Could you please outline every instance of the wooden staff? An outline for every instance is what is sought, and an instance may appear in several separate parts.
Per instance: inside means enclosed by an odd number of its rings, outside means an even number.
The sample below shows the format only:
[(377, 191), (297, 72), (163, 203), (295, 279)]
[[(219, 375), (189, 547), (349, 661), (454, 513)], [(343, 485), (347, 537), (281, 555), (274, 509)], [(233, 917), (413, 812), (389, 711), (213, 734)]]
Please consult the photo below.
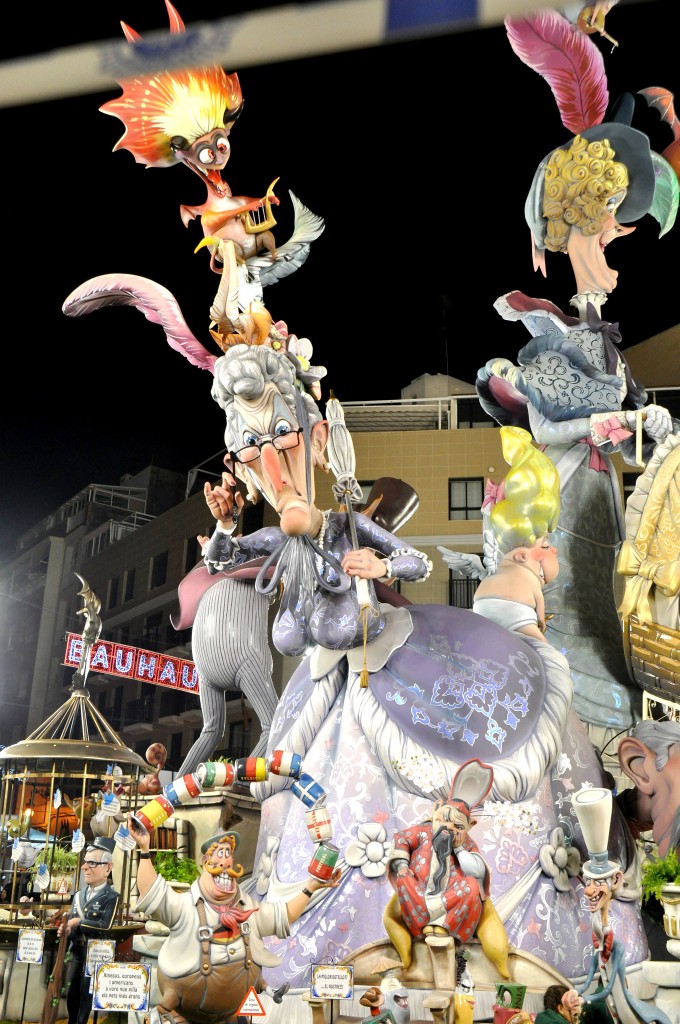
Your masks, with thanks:
[(58, 940), (57, 953), (48, 982), (40, 1020), (40, 1024), (56, 1024), (61, 996), (64, 968), (64, 963), (68, 939), (67, 921), (70, 908), (62, 908), (51, 917), (49, 924), (62, 925), (62, 933)]

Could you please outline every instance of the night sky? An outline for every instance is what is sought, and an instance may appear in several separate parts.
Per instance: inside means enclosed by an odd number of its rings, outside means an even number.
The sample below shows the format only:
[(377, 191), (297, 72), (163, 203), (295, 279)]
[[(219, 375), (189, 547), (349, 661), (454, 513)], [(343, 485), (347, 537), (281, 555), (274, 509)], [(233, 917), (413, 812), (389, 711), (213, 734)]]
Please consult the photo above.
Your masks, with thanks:
[[(393, 399), (420, 374), (449, 374), (473, 384), (477, 369), (491, 357), (513, 357), (528, 338), (523, 327), (503, 321), (492, 307), (496, 298), (514, 288), (552, 300), (566, 310), (575, 287), (567, 258), (549, 253), (547, 281), (532, 270), (529, 232), (523, 217), (524, 200), (540, 158), (568, 138), (548, 84), (514, 56), (502, 25), (262, 67), (224, 68), (239, 73), (246, 107), (231, 135), (232, 156), (224, 174), (235, 194), (260, 195), (279, 176), (276, 239), (285, 242), (292, 226), (288, 189), (327, 223), (302, 269), (264, 291), (272, 316), (314, 343), (314, 362), (327, 366), (323, 398), (332, 390), (341, 401)], [(219, 279), (209, 271), (207, 250), (193, 251), (202, 237), (198, 221), (184, 229), (178, 206), (205, 201), (205, 187), (184, 167), (144, 170), (127, 151), (111, 152), (123, 129), (120, 120), (98, 112), (100, 104), (121, 94), (115, 86), (103, 93), (0, 110), (4, 157), (5, 386), (0, 461), (0, 558), (11, 556), (18, 536), (90, 482), (116, 484), (124, 473), (135, 473), (151, 462), (183, 473), (223, 448), (223, 415), (210, 396), (211, 377), (168, 348), (162, 330), (131, 309), (108, 309), (73, 320), (62, 315), (61, 304), (72, 289), (94, 275), (118, 271), (152, 278), (174, 293), (193, 332), (212, 351), (208, 313)], [(678, 323), (678, 225), (659, 241), (657, 222), (646, 216), (634, 234), (608, 249), (608, 263), (620, 272), (619, 284), (602, 313), (621, 325), (624, 349)], [(621, 43), (615, 51), (597, 37), (605, 58), (611, 99), (654, 84), (680, 94), (678, 0), (623, 0), (607, 17), (607, 30)], [(78, 23), (69, 23), (62, 5), (41, 15), (30, 5), (17, 6), (13, 38), (4, 38), (0, 60), (97, 39), (119, 38), (121, 18), (142, 33), (166, 28), (164, 3), (103, 0), (79, 9)], [(633, 125), (647, 131), (658, 153), (673, 141), (670, 128), (639, 99)], [(215, 4), (176, 4), (186, 23), (215, 18)]]

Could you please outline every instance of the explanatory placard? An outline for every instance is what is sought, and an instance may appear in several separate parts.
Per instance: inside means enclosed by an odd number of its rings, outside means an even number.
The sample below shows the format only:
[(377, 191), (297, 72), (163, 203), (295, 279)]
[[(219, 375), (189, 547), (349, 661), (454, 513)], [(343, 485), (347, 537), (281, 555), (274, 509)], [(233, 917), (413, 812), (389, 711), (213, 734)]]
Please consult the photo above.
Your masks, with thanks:
[(114, 962), (98, 964), (95, 976), (93, 999), (93, 1010), (129, 1011), (133, 1012), (146, 1011), (148, 1007), (150, 976), (150, 968), (147, 964)]

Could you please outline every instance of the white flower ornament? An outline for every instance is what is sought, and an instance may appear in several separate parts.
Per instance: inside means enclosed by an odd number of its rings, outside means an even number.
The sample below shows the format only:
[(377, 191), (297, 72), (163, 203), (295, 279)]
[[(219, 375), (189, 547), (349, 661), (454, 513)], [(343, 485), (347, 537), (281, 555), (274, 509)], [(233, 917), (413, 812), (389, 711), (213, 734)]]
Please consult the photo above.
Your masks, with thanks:
[(376, 822), (369, 822), (358, 826), (355, 839), (347, 845), (344, 856), (346, 863), (352, 867), (359, 867), (364, 875), (370, 878), (376, 878), (386, 874), (386, 860), (391, 844), (387, 839), (387, 835), (383, 826)]
[(542, 847), (539, 852), (539, 862), (543, 872), (554, 880), (555, 888), (562, 893), (570, 889), (569, 879), (578, 875), (581, 865), (581, 858), (579, 850), (575, 847), (566, 845), (564, 831), (560, 826), (550, 833), (550, 842)]

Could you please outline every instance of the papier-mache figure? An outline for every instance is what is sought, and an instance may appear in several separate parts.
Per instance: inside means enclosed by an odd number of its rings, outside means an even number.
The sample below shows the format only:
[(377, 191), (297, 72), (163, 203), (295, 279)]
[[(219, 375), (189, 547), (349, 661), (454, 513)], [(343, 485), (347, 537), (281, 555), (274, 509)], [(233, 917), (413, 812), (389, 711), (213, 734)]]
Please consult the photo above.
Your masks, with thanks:
[(602, 53), (594, 42), (556, 10), (543, 10), (529, 17), (505, 18), (512, 50), (551, 85), (563, 125), (571, 136), (547, 154), (537, 167), (525, 205), (525, 217), (531, 231), (535, 268), (546, 274), (546, 251), (567, 254), (575, 277), (576, 293), (570, 300), (576, 315), (565, 313), (555, 303), (512, 290), (494, 304), (504, 319), (525, 324), (532, 339), (519, 350), (516, 366), (509, 359), (490, 359), (478, 372), (476, 386), (483, 408), (499, 423), (526, 427), (558, 468), (561, 481), (561, 512), (556, 534), (561, 573), (550, 589), (557, 611), (547, 625), (546, 638), (567, 656), (575, 683), (574, 708), (599, 743), (610, 737), (604, 730), (622, 731), (636, 722), (640, 695), (628, 681), (613, 586), (615, 556), (624, 534), (622, 502), (616, 473), (608, 455), (617, 451), (632, 465), (645, 458), (674, 428), (666, 409), (648, 404), (644, 388), (634, 380), (621, 350), (618, 324), (603, 321), (600, 309), (616, 286), (618, 274), (607, 263), (610, 241), (632, 234), (635, 222), (649, 213), (659, 222), (661, 235), (672, 227), (677, 211), (678, 181), (670, 162), (651, 150), (648, 135), (632, 127), (634, 96), (627, 94), (610, 106)]
[[(579, 821), (588, 852), (588, 859), (582, 864), (582, 875), (585, 886), (585, 894), (590, 906), (593, 938), (593, 950), (587, 978), (575, 991), (584, 997), (585, 1006), (605, 1001), (614, 1019), (622, 1024), (652, 1024), (670, 1024), (668, 1016), (656, 1006), (635, 997), (628, 987), (626, 980), (626, 950), (624, 944), (615, 937), (609, 918), (610, 903), (623, 888), (624, 878), (620, 862), (609, 860), (608, 843), (612, 811), (612, 791), (604, 788), (591, 787), (579, 790), (572, 798), (572, 805)], [(588, 993), (597, 972), (600, 982), (596, 991)]]
[(384, 914), (385, 928), (405, 968), (411, 964), (413, 939), (429, 935), (448, 935), (461, 943), (477, 935), (486, 954), (505, 978), (509, 977), (507, 964), (508, 942), (505, 930), (489, 899), (490, 883), (489, 869), (470, 833), (477, 820), (472, 817), (472, 808), (486, 797), (493, 782), (493, 770), (475, 758), (460, 767), (454, 778), (448, 800), (435, 802), (431, 819), (394, 833), (392, 848), (388, 855), (388, 876), (395, 890)]
[[(113, 150), (127, 149), (146, 168), (162, 168), (183, 165), (200, 177), (207, 189), (207, 200), (201, 205), (181, 205), (180, 214), (185, 226), (200, 217), (204, 238), (197, 248), (205, 244), (211, 253), (211, 269), (220, 274), (225, 242), (231, 243), (240, 266), (240, 286), (242, 309), (262, 298), (262, 287), (291, 274), (306, 261), (312, 243), (324, 230), (323, 220), (313, 214), (290, 192), (295, 218), (293, 236), (278, 249), (271, 229), (277, 224), (271, 207), (280, 203), (273, 190), (277, 178), (262, 197), (234, 196), (222, 174), (231, 154), (230, 134), (245, 105), (237, 73), (228, 74), (218, 65), (203, 65), (198, 53), (196, 66), (121, 77), (122, 96), (101, 105), (100, 111), (120, 118), (126, 129)], [(166, 0), (171, 34), (183, 34), (186, 28), (177, 10)], [(142, 41), (138, 32), (122, 22), (125, 38), (133, 45)]]
[[(311, 876), (293, 897), (285, 903), (256, 902), (236, 883), (245, 870), (234, 862), (240, 834), (230, 830), (213, 835), (201, 845), (202, 873), (187, 892), (177, 893), (154, 869), (149, 851), (150, 837), (130, 815), (127, 825), (140, 850), (137, 881), (140, 898), (136, 909), (168, 926), (170, 932), (159, 953), (157, 974), (161, 1000), (156, 1008), (162, 1021), (172, 1024), (225, 1024), (233, 1020), (250, 987), (263, 991), (268, 988), (262, 978), (262, 968), (278, 963), (278, 956), (266, 949), (263, 939), (267, 936), (287, 937), (292, 923), (301, 915), (315, 891), (337, 885), (339, 868), (325, 881)], [(270, 992), (277, 1002), (283, 992)]]
[(559, 568), (556, 549), (548, 536), (556, 527), (560, 505), (559, 477), (553, 463), (531, 443), (531, 435), (520, 427), (501, 427), (501, 435), (504, 457), (511, 467), (504, 481), (504, 497), (490, 508), (489, 520), (500, 553), (497, 568), (481, 580), (474, 595), (473, 610), (508, 628), (543, 640), (546, 625), (543, 589), (557, 577)]

